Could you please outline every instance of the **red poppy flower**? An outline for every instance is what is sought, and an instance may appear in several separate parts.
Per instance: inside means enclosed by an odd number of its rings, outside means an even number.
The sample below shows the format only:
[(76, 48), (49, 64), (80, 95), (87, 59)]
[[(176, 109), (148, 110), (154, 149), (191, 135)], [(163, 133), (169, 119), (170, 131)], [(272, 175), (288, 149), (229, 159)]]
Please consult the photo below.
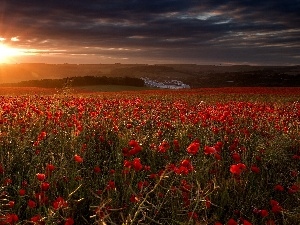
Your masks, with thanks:
[(28, 185), (28, 183), (25, 179), (24, 182), (23, 180), (21, 184), (22, 186), (23, 187), (27, 187)]
[(151, 167), (146, 165), (144, 167), (145, 172), (146, 171), (150, 171)]
[(239, 175), (243, 172), (242, 171), (238, 165), (231, 165), (230, 167), (230, 171), (232, 174)]
[(241, 157), (240, 154), (236, 153), (233, 153), (232, 155), (232, 159), (237, 163), (239, 163), (241, 161)]
[(169, 165), (168, 163), (165, 167), (167, 171), (172, 171), (176, 168), (175, 164), (171, 163)]
[(167, 151), (170, 147), (169, 143), (167, 141), (163, 141), (158, 147), (158, 152), (163, 153), (167, 152)]
[(180, 166), (179, 168), (175, 167), (173, 170), (176, 174), (181, 175), (182, 174), (187, 175), (189, 173), (189, 169), (188, 168), (184, 166)]
[(283, 190), (284, 192), (284, 187), (282, 185), (278, 184), (274, 187), (274, 190), (282, 192)]
[(205, 199), (205, 204), (206, 208), (210, 208), (211, 206), (211, 202), (209, 198), (207, 196)]
[(191, 168), (192, 167), (191, 162), (189, 159), (185, 159), (181, 161), (181, 165), (187, 168)]
[(129, 156), (129, 148), (125, 147), (123, 149), (122, 147), (122, 152), (125, 157)]
[(263, 218), (268, 216), (269, 214), (267, 210), (263, 209), (258, 211), (260, 212), (259, 213), (262, 218), (263, 216)]
[(35, 197), (39, 203), (40, 204), (44, 204), (48, 203), (48, 198), (45, 194), (45, 192), (41, 192), (39, 193), (35, 193)]
[(47, 164), (46, 166), (46, 170), (47, 172), (51, 172), (55, 170), (55, 166), (52, 164)]
[(3, 185), (8, 185), (12, 184), (13, 180), (12, 182), (12, 179), (8, 178), (6, 178), (3, 183), (5, 184)]
[(37, 173), (36, 176), (39, 181), (44, 181), (46, 177), (46, 175), (45, 174)]
[(4, 221), (3, 220), (4, 224), (16, 224), (14, 223), (18, 222), (19, 219), (17, 215), (15, 214), (6, 214), (5, 216), (5, 220)]
[(143, 169), (143, 164), (142, 166), (140, 158), (136, 158), (132, 161), (132, 165), (135, 170), (135, 171), (139, 171)]
[(141, 190), (144, 188), (147, 188), (145, 187), (149, 186), (149, 182), (147, 181), (142, 181), (138, 182), (138, 189)]
[(139, 145), (137, 141), (132, 139), (133, 140), (130, 140), (128, 144), (129, 144), (130, 147), (135, 147)]
[(252, 167), (251, 165), (251, 171), (254, 173), (259, 174), (260, 172), (260, 168), (256, 167), (258, 166), (253, 165)]
[(215, 147), (213, 147), (205, 146), (204, 149), (204, 154), (207, 155), (215, 154), (217, 152)]
[(28, 203), (27, 204), (29, 208), (35, 208), (37, 204), (36, 203), (36, 202), (32, 200), (28, 200)]
[(271, 199), (270, 202), (271, 207), (272, 206), (279, 205), (279, 202), (275, 200)]
[(57, 197), (56, 199), (52, 204), (53, 208), (56, 210), (60, 208), (63, 208), (68, 206), (67, 202), (61, 197)]
[(99, 166), (95, 166), (93, 170), (95, 172), (93, 173), (97, 173), (96, 174), (101, 172), (101, 170)]
[(280, 205), (278, 201), (272, 199), (271, 201), (270, 199), (270, 204), (272, 207), (272, 212), (275, 213), (279, 213), (283, 211), (283, 209)]
[(34, 215), (36, 216), (31, 217), (30, 221), (34, 223), (35, 224), (42, 224), (41, 218), (42, 219), (41, 215), (37, 214), (39, 215)]
[(128, 153), (129, 157), (131, 155), (134, 155), (138, 153), (142, 150), (142, 148), (137, 141), (133, 140), (132, 139), (129, 143), (129, 145), (131, 148)]
[(220, 154), (216, 153), (214, 156), (216, 160), (221, 160), (222, 158)]
[(235, 175), (239, 175), (246, 169), (246, 165), (242, 163), (239, 163), (235, 165), (231, 165), (230, 168), (230, 172)]
[(81, 152), (85, 152), (87, 148), (87, 144), (85, 143), (83, 143), (81, 147)]
[(276, 205), (272, 206), (272, 212), (275, 213), (279, 213), (283, 211), (283, 208), (279, 205)]
[(9, 208), (13, 208), (15, 204), (15, 202), (14, 201), (10, 201), (8, 202)]
[(24, 196), (26, 194), (26, 190), (22, 189), (19, 190), (19, 195), (22, 196)]
[(297, 177), (299, 172), (296, 170), (292, 170), (291, 173), (290, 173), (292, 177)]
[(293, 155), (292, 158), (296, 160), (299, 160), (300, 159), (300, 155)]
[(241, 163), (239, 163), (238, 162), (237, 167), (238, 165), (241, 170), (245, 170), (247, 168), (245, 164)]
[(131, 168), (131, 162), (128, 160), (124, 160), (123, 166), (126, 168)]
[(216, 151), (220, 153), (223, 146), (223, 142), (219, 141), (218, 141), (214, 146), (216, 150)]
[(47, 135), (45, 131), (42, 131), (38, 136), (37, 140), (39, 141), (45, 139)]
[(186, 180), (182, 180), (181, 183), (181, 188), (185, 193), (187, 191), (188, 192), (192, 189), (192, 185), (187, 182)]
[(44, 191), (45, 191), (49, 190), (50, 186), (51, 185), (47, 182), (42, 182), (41, 186), (41, 190)]
[(107, 183), (107, 189), (110, 190), (117, 188), (115, 186), (115, 182), (111, 180)]
[(261, 156), (256, 156), (255, 158), (257, 161), (261, 161), (262, 160)]
[(180, 146), (179, 147), (179, 142), (176, 138), (174, 141), (173, 139), (173, 143), (175, 150), (179, 150)]
[(155, 174), (153, 173), (149, 175), (149, 178), (152, 179), (156, 179), (158, 176), (158, 174)]
[(224, 225), (222, 223), (217, 221), (217, 222), (214, 223), (214, 225)]
[(130, 200), (130, 202), (134, 203), (139, 202), (139, 199), (136, 195), (132, 194), (129, 200)]
[(288, 188), (288, 192), (289, 194), (293, 194), (299, 191), (300, 189), (300, 185), (293, 184), (292, 186)]
[(197, 154), (199, 150), (200, 144), (198, 141), (195, 141), (191, 143), (187, 148), (187, 152), (193, 155)]
[(244, 219), (243, 220), (243, 225), (252, 225), (252, 223)]
[(183, 204), (185, 207), (189, 207), (191, 205), (191, 201), (189, 197), (189, 193), (185, 191), (183, 193), (182, 191), (182, 196)]
[(83, 158), (81, 156), (77, 155), (75, 155), (74, 158), (75, 162), (80, 163), (84, 162), (83, 161)]
[(75, 223), (73, 219), (74, 218), (69, 218), (71, 217), (67, 218), (64, 225), (73, 225)]
[(230, 221), (227, 222), (227, 225), (238, 225), (238, 223), (232, 218), (228, 220)]

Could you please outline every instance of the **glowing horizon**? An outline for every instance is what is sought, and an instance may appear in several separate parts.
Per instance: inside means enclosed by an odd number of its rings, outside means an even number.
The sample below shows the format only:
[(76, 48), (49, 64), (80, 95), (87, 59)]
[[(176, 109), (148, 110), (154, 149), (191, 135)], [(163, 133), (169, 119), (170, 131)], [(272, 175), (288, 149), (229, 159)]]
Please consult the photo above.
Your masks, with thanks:
[(19, 56), (26, 54), (24, 53), (26, 52), (22, 49), (11, 47), (2, 43), (0, 43), (0, 63), (10, 63), (14, 61), (13, 58)]
[(1, 56), (0, 62), (17, 63), (64, 63), (87, 64), (103, 63), (112, 64), (116, 63), (129, 64), (195, 64), (218, 65), (222, 64), (241, 65), (298, 65), (300, 44), (299, 39), (300, 30), (299, 17), (300, 3), (294, 0), (290, 1), (276, 2), (270, 0), (249, 2), (238, 1), (233, 4), (231, 1), (184, 1), (180, 0), (168, 1), (92, 1), (50, 1), (46, 4), (41, 1), (28, 2), (16, 0), (0, 2), (0, 43), (5, 45), (0, 52)]

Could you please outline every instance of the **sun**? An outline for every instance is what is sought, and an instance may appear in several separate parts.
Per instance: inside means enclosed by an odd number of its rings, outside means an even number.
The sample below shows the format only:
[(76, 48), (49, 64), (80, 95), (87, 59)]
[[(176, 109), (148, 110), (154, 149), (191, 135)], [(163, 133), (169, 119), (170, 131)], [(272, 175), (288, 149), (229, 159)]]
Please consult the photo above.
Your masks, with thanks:
[(10, 47), (6, 45), (0, 43), (0, 63), (7, 63), (11, 62), (13, 57), (20, 55), (22, 55), (22, 51), (18, 49)]

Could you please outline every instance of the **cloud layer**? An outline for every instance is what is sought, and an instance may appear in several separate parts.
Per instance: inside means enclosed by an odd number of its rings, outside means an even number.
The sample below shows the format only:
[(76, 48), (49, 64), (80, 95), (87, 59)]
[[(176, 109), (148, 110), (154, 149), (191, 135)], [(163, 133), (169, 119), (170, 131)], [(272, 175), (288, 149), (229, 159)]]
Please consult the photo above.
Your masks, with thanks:
[(71, 0), (53, 0), (49, 1), (31, 0), (3, 0), (0, 4), (0, 37), (3, 43), (27, 50), (33, 57), (41, 55), (48, 58), (70, 61), (94, 62), (149, 63), (190, 63), (207, 64), (228, 63), (261, 64), (273, 64), (278, 65), (299, 64), (300, 40), (300, 0), (287, 1), (259, 0), (232, 1), (210, 0), (203, 1), (193, 0), (153, 0), (149, 1), (137, 0), (104, 0), (100, 1), (94, 0), (77, 1)]

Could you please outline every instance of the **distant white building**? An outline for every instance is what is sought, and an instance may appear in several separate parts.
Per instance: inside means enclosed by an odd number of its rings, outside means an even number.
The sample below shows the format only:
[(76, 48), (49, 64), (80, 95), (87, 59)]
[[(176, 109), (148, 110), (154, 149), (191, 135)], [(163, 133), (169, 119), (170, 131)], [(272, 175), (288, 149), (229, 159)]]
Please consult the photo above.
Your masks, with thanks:
[(146, 78), (140, 78), (144, 81), (145, 85), (145, 86), (154, 87), (165, 89), (190, 89), (190, 86), (186, 84), (185, 85), (182, 81), (174, 80), (161, 82), (149, 79), (150, 78), (144, 77)]

